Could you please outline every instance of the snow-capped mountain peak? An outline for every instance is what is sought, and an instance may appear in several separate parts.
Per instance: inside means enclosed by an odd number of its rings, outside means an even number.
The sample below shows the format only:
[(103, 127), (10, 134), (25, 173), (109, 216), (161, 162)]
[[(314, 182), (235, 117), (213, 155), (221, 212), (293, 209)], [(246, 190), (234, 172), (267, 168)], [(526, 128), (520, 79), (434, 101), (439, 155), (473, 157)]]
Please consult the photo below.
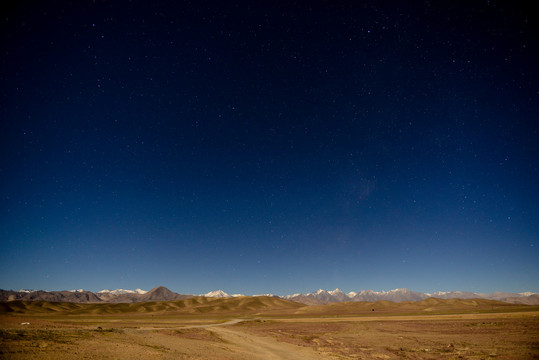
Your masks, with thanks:
[(225, 292), (221, 290), (215, 290), (217, 291), (212, 291), (208, 293), (199, 295), (202, 296), (209, 297), (222, 298), (227, 297), (231, 297), (230, 295)]
[(346, 294), (338, 288), (334, 290), (328, 291), (320, 289), (315, 292), (306, 294), (296, 294), (284, 297), (287, 299), (303, 302), (307, 304), (325, 304), (333, 302), (356, 301), (370, 301), (387, 300), (399, 302), (400, 301), (416, 301), (425, 299), (430, 296), (425, 294), (411, 291), (406, 288), (402, 288), (385, 291), (364, 290), (357, 292), (351, 292)]
[(109, 294), (115, 295), (126, 294), (145, 294), (148, 292), (137, 287), (137, 289), (133, 290), (121, 289), (117, 289), (113, 290), (105, 289), (98, 292), (98, 294), (108, 293)]
[(343, 292), (343, 291), (338, 288), (334, 289), (336, 290), (328, 291), (328, 294), (332, 296), (336, 301), (341, 301), (339, 302), (345, 301), (349, 301), (351, 300), (350, 296), (349, 296)]
[(382, 291), (382, 293), (409, 293), (410, 291), (409, 289), (405, 288), (398, 288), (396, 289), (390, 290), (386, 292)]
[(283, 296), (283, 298), (287, 299), (300, 296), (305, 295), (300, 293), (294, 293), (296, 294), (288, 295)]
[[(352, 291), (345, 294), (341, 289), (337, 288), (329, 291), (321, 289), (311, 293), (299, 293), (279, 297), (309, 305), (329, 304), (335, 302), (361, 301), (372, 302), (384, 300), (395, 302), (410, 301), (418, 301), (433, 297), (444, 299), (468, 299), (479, 298), (520, 304), (539, 305), (539, 294), (532, 292), (509, 293), (505, 292), (494, 292), (490, 294), (476, 293), (468, 291), (438, 291), (430, 293), (425, 293), (413, 291), (406, 288), (376, 291), (370, 290)], [(67, 295), (65, 290), (61, 291), (34, 290), (22, 289), (17, 292), (10, 290), (0, 292), (0, 296), (4, 296), (3, 301), (8, 301), (13, 298), (34, 300), (43, 299), (46, 294), (46, 299), (56, 296), (55, 301), (98, 302), (112, 302), (165, 301), (189, 298), (193, 296), (174, 293), (161, 286), (155, 288), (148, 292), (141, 289), (132, 290), (120, 289), (113, 290), (105, 289), (95, 293), (81, 289), (75, 290), (70, 290), (71, 294)], [(220, 289), (200, 296), (219, 298), (227, 298), (245, 296), (242, 294), (236, 294), (230, 295)], [(272, 294), (254, 295), (255, 296), (276, 296)]]

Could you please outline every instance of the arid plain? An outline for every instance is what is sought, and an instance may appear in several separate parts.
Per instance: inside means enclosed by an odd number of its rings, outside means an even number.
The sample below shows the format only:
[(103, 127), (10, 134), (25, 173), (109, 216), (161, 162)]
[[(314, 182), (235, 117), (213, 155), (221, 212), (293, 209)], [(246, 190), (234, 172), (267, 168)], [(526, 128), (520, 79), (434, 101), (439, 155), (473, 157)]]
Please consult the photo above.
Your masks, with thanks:
[(539, 306), (518, 305), (479, 299), (464, 300), (454, 299), (445, 300), (432, 298), (416, 302), (352, 302), (315, 306), (309, 306), (281, 299), (268, 297), (213, 298), (196, 297), (185, 300), (123, 304), (85, 304), (13, 301), (0, 303), (0, 359), (297, 359), (539, 359)]

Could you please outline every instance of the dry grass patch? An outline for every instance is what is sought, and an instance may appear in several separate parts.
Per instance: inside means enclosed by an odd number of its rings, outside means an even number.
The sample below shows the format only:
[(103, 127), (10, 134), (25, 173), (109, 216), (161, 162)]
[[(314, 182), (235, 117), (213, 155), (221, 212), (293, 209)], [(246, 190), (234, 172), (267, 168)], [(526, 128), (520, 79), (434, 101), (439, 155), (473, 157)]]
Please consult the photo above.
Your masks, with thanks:
[(475, 320), (465, 319), (415, 320), (413, 316), (408, 320), (404, 320), (358, 321), (324, 323), (322, 318), (319, 322), (280, 322), (276, 321), (243, 323), (235, 327), (262, 336), (271, 336), (280, 341), (313, 348), (319, 351), (338, 355), (345, 359), (373, 359), (377, 358), (396, 359), (483, 359), (493, 358), (514, 359), (539, 359), (539, 320), (537, 316), (517, 317), (498, 317), (494, 314), (492, 318)]
[(225, 341), (218, 335), (214, 332), (210, 330), (202, 328), (187, 328), (189, 329), (171, 330), (165, 330), (157, 331), (158, 333), (171, 336), (178, 337), (184, 339), (197, 340), (215, 342), (224, 343)]

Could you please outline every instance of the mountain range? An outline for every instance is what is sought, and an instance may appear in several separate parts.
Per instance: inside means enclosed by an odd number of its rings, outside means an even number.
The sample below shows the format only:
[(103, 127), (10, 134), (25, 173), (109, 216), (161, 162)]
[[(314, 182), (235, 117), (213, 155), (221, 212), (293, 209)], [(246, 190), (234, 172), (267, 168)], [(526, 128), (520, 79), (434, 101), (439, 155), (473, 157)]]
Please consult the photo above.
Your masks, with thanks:
[[(328, 291), (321, 289), (311, 293), (300, 293), (283, 296), (277, 296), (272, 294), (256, 295), (254, 296), (264, 296), (277, 297), (309, 305), (321, 305), (339, 302), (351, 302), (388, 300), (393, 302), (418, 301), (433, 297), (443, 299), (469, 299), (476, 298), (501, 301), (510, 303), (532, 305), (539, 305), (539, 294), (528, 292), (518, 293), (495, 292), (487, 294), (457, 291), (426, 293), (417, 292), (404, 288), (386, 291), (379, 291), (367, 290), (345, 293), (339, 289)], [(95, 293), (81, 289), (68, 291), (21, 290), (17, 291), (9, 290), (0, 290), (0, 301), (11, 301), (15, 300), (84, 303), (131, 303), (153, 301), (164, 301), (181, 300), (195, 297), (195, 295), (186, 295), (173, 292), (165, 287), (160, 286), (148, 291), (139, 289), (133, 290), (118, 289), (114, 290), (103, 290)], [(199, 296), (214, 298), (240, 297), (245, 295), (237, 294), (230, 295), (221, 290), (216, 290)]]
[(10, 301), (14, 300), (31, 301), (65, 302), (80, 303), (98, 303), (102, 302), (115, 303), (129, 303), (153, 301), (167, 301), (188, 299), (194, 295), (184, 295), (173, 292), (163, 286), (159, 286), (149, 291), (145, 291), (140, 289), (134, 290), (126, 290), (122, 289), (112, 290), (103, 290), (96, 293), (80, 289), (68, 291), (45, 291), (41, 290), (37, 291), (22, 290), (18, 291), (6, 290), (0, 290), (0, 301)]
[(467, 299), (476, 298), (502, 301), (511, 303), (535, 305), (539, 305), (539, 294), (529, 292), (519, 293), (494, 292), (490, 294), (477, 293), (457, 291), (426, 293), (416, 292), (405, 288), (386, 291), (380, 291), (366, 290), (355, 292), (344, 293), (339, 289), (328, 291), (321, 289), (315, 292), (303, 294), (296, 294), (284, 296), (283, 298), (310, 305), (322, 305), (336, 302), (353, 301), (377, 301), (386, 300), (394, 302), (413, 301), (418, 301), (430, 298), (452, 299), (456, 298), (461, 299)]

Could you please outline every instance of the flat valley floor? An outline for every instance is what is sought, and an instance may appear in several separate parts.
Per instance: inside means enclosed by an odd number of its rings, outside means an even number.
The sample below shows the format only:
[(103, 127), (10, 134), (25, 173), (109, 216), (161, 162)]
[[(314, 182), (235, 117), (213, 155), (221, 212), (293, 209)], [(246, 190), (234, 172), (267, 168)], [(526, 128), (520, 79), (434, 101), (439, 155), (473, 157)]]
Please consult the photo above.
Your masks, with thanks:
[(0, 359), (246, 359), (539, 359), (539, 311), (521, 312), (436, 315), (376, 315), (350, 316), (318, 315), (314, 316), (278, 315), (265, 316), (261, 314), (244, 316), (238, 314), (225, 316), (156, 314), (86, 315), (0, 315)]

